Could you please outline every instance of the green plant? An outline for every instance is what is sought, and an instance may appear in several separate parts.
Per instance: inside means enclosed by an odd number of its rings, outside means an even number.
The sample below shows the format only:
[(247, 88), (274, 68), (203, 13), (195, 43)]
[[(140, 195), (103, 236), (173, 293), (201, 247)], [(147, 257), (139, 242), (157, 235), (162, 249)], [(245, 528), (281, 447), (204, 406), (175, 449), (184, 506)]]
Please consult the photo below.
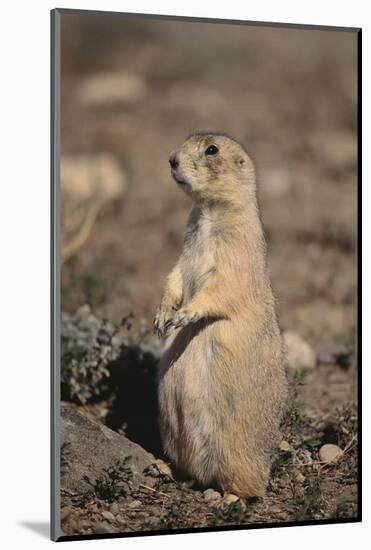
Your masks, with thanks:
[(210, 526), (227, 525), (237, 525), (242, 524), (247, 522), (251, 513), (251, 511), (247, 508), (245, 504), (240, 501), (238, 501), (227, 506), (217, 507), (213, 508), (213, 516), (210, 521)]
[(182, 505), (180, 499), (176, 499), (169, 504), (166, 508), (164, 513), (161, 518), (160, 527), (162, 529), (170, 529), (179, 527), (187, 512)]
[(330, 517), (335, 519), (344, 518), (349, 518), (356, 517), (357, 513), (356, 506), (356, 501), (352, 502), (349, 498), (348, 494), (345, 492), (339, 496), (337, 500), (335, 509), (331, 515), (330, 513)]
[(305, 486), (303, 495), (299, 502), (299, 507), (296, 514), (295, 519), (297, 521), (303, 521), (309, 519), (314, 519), (314, 515), (320, 511), (321, 493), (321, 488), (320, 483), (318, 478), (314, 478), (312, 479), (307, 479), (306, 486)]
[(317, 451), (322, 444), (322, 440), (318, 437), (316, 436), (310, 436), (312, 437), (305, 438), (303, 441), (302, 445), (303, 447), (308, 449), (311, 451)]
[(288, 434), (292, 437), (301, 433), (304, 427), (310, 424), (311, 420), (303, 411), (303, 404), (299, 397), (300, 388), (305, 384), (306, 372), (295, 371), (289, 380), (289, 395), (281, 424), (281, 428), (284, 434)]
[(83, 480), (90, 485), (91, 489), (84, 494), (80, 503), (83, 507), (91, 497), (101, 501), (112, 502), (121, 497), (125, 497), (130, 491), (129, 483), (132, 479), (133, 474), (129, 463), (131, 459), (131, 456), (126, 456), (124, 460), (116, 462), (114, 465), (103, 470), (103, 475), (92, 482), (86, 474), (83, 478)]
[(62, 399), (75, 401), (82, 404), (100, 396), (107, 390), (109, 374), (107, 365), (119, 355), (122, 342), (117, 335), (117, 330), (112, 324), (105, 320), (100, 320), (92, 315), (88, 306), (83, 306), (73, 315), (62, 313), (61, 320), (61, 391)]
[(270, 474), (272, 479), (273, 479), (281, 475), (285, 471), (287, 466), (292, 464), (292, 451), (279, 451), (278, 454), (272, 463), (271, 470)]

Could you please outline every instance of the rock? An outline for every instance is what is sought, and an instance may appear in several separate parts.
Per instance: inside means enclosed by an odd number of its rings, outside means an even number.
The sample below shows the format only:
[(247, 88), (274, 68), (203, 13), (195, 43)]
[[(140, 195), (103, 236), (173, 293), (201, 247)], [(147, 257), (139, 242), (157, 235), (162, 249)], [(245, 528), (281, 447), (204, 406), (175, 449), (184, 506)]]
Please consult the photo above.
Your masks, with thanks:
[(275, 505), (270, 507), (269, 508), (269, 513), (273, 516), (278, 519), (286, 519), (287, 517), (287, 513), (283, 510), (281, 506)]
[(132, 509), (139, 508), (142, 506), (142, 502), (139, 500), (134, 500), (128, 504), (128, 508)]
[(117, 502), (113, 502), (115, 503), (111, 504), (110, 508), (110, 512), (115, 515), (117, 515), (118, 514), (120, 510), (118, 505)]
[(143, 510), (141, 511), (136, 513), (136, 517), (139, 518), (144, 519), (148, 518), (150, 514), (149, 513), (149, 512)]
[(212, 505), (220, 509), (225, 509), (232, 505), (236, 505), (237, 506), (243, 511), (247, 509), (246, 505), (237, 495), (231, 494), (225, 494), (222, 499), (217, 501), (212, 502)]
[(79, 524), (79, 529), (81, 529), (86, 530), (91, 528), (91, 522), (89, 520), (83, 519), (84, 520), (79, 520), (78, 526)]
[(330, 463), (338, 461), (343, 455), (343, 452), (341, 448), (334, 444), (325, 444), (320, 448), (319, 453), (319, 457), (321, 462)]
[(143, 99), (147, 93), (147, 86), (143, 78), (138, 74), (126, 71), (119, 72), (106, 72), (96, 73), (83, 79), (77, 88), (76, 93), (78, 101), (83, 105), (89, 107), (108, 106), (124, 104), (133, 104)]
[(104, 153), (93, 155), (63, 155), (61, 159), (61, 189), (63, 198), (77, 204), (84, 203), (90, 199), (97, 198), (102, 201), (109, 201), (119, 198), (126, 190), (127, 185), (126, 176), (117, 160), (111, 155)]
[(99, 522), (95, 524), (92, 528), (93, 533), (98, 534), (102, 533), (103, 534), (115, 533), (115, 529), (108, 523), (104, 521), (105, 522)]
[(282, 451), (287, 452), (291, 450), (292, 450), (290, 445), (287, 441), (283, 440), (282, 440), (279, 446), (279, 449)]
[(160, 477), (160, 473), (158, 469), (153, 465), (152, 464), (145, 470), (146, 475), (151, 477), (156, 478)]
[(294, 477), (295, 481), (301, 484), (304, 483), (305, 479), (306, 479), (304, 475), (299, 471), (295, 473)]
[(162, 459), (157, 459), (153, 462), (152, 466), (154, 466), (158, 471), (160, 475), (169, 477), (170, 479), (174, 479), (173, 476), (171, 469), (168, 464), (161, 460)]
[(213, 503), (221, 499), (221, 497), (220, 493), (210, 488), (204, 491), (203, 494), (205, 501), (209, 503), (213, 502)]
[(310, 345), (297, 334), (291, 331), (286, 331), (283, 335), (285, 347), (286, 347), (287, 359), (289, 368), (296, 370), (303, 370), (316, 368), (316, 356)]
[(60, 521), (62, 522), (66, 520), (73, 512), (73, 508), (69, 506), (68, 506), (61, 508), (60, 517)]
[(62, 208), (65, 214), (62, 218), (61, 232), (62, 236), (62, 251), (61, 258), (63, 263), (71, 258), (87, 241), (96, 220), (104, 204), (120, 198), (127, 189), (126, 176), (117, 160), (110, 155), (102, 153), (93, 156), (87, 155), (64, 155), (61, 159), (61, 182)]
[(282, 512), (281, 511), (281, 507), (274, 505), (269, 507), (269, 512), (274, 515), (274, 514)]
[(143, 472), (154, 460), (153, 455), (147, 452), (143, 448), (105, 426), (78, 412), (73, 406), (62, 402), (61, 407), (60, 427), (61, 431), (61, 444), (69, 442), (68, 469), (61, 479), (61, 487), (80, 494), (92, 488), (83, 478), (87, 475), (92, 482), (103, 475), (103, 469), (110, 467), (118, 461), (122, 461), (126, 457), (131, 456), (129, 464), (133, 474), (133, 485), (137, 487), (139, 483), (146, 483), (146, 478)]
[(228, 494), (223, 497), (222, 502), (223, 504), (228, 505), (233, 504), (239, 501), (240, 500), (238, 496), (233, 494)]
[(126, 518), (125, 518), (121, 515), (120, 514), (116, 516), (116, 521), (121, 525), (126, 525)]
[(92, 309), (90, 305), (88, 304), (84, 304), (77, 309), (76, 313), (76, 317), (81, 320), (82, 319), (84, 319), (89, 320), (92, 315)]
[(103, 518), (110, 522), (114, 522), (115, 520), (115, 516), (109, 511), (103, 511), (101, 515), (102, 515)]

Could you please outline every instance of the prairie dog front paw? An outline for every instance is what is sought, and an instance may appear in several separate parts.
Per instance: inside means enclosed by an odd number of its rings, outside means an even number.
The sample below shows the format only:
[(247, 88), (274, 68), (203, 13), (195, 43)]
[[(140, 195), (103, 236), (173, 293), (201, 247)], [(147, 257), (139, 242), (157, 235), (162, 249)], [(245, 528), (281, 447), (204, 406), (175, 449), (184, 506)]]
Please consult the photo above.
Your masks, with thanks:
[(157, 310), (157, 312), (154, 321), (154, 330), (160, 337), (164, 337), (167, 333), (172, 323), (172, 319), (177, 310), (179, 306), (175, 305), (171, 307), (167, 306), (167, 307), (160, 305)]
[(182, 328), (186, 326), (191, 323), (198, 321), (201, 317), (196, 313), (191, 311), (186, 308), (182, 308), (177, 311), (173, 311), (173, 315), (167, 319), (164, 326), (165, 334), (167, 334), (173, 330), (178, 328)]

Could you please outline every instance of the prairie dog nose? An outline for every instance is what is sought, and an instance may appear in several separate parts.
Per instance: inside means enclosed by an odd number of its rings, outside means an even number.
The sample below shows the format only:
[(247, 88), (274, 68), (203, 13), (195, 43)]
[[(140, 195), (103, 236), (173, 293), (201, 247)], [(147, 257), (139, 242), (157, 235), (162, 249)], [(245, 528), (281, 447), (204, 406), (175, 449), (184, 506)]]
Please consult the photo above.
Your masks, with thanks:
[(169, 162), (172, 169), (176, 169), (178, 167), (179, 163), (176, 152), (172, 152), (169, 158)]

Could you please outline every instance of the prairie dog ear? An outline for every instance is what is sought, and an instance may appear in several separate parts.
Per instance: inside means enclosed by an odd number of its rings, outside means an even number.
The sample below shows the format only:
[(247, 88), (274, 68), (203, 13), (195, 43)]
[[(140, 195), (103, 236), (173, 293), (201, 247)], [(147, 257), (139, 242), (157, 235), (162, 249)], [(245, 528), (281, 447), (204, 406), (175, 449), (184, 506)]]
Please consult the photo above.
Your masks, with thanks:
[(235, 161), (236, 165), (241, 168), (246, 164), (246, 162), (244, 158), (239, 156), (235, 159)]

